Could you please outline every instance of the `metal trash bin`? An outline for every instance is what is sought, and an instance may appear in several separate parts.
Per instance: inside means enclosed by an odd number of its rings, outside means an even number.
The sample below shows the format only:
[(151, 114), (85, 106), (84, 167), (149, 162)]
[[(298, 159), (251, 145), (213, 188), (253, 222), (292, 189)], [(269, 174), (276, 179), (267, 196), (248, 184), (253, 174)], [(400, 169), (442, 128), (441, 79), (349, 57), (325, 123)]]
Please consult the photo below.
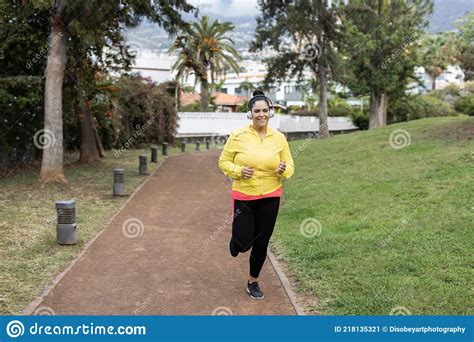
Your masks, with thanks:
[(181, 152), (185, 152), (186, 148), (186, 143), (187, 142), (183, 141), (181, 143)]
[(207, 138), (205, 142), (206, 144), (206, 148), (207, 150), (210, 149), (210, 140), (208, 139)]
[(116, 196), (124, 196), (124, 176), (125, 170), (123, 169), (113, 169), (113, 195)]
[(60, 244), (75, 244), (77, 241), (77, 234), (76, 211), (76, 205), (74, 200), (65, 200), (63, 201), (58, 201), (54, 204), (56, 204), (57, 219), (57, 242)]
[(196, 146), (195, 150), (198, 151), (200, 151), (200, 142), (198, 141), (196, 141)]

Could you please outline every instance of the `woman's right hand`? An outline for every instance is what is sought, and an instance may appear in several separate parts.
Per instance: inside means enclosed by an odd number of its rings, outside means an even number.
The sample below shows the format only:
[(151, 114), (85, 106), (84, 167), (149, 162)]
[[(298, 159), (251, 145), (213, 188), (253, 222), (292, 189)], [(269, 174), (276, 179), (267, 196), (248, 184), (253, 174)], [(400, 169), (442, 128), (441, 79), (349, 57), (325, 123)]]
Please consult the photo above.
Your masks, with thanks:
[(241, 173), (243, 178), (247, 179), (251, 178), (251, 177), (253, 174), (254, 170), (251, 169), (251, 167), (245, 167), (243, 168)]

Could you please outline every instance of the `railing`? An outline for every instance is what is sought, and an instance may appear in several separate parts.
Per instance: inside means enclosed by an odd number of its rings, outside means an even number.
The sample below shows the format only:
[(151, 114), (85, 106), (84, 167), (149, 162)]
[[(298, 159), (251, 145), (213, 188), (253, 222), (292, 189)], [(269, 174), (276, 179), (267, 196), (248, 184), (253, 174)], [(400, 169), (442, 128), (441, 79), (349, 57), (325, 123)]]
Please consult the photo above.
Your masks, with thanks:
[[(179, 119), (177, 137), (196, 136), (229, 135), (234, 129), (248, 125), (251, 121), (246, 118), (246, 113), (206, 112), (182, 112), (178, 113)], [(300, 116), (275, 114), (275, 117), (270, 119), (269, 126), (284, 133), (313, 132), (319, 131), (319, 118), (311, 116)], [(328, 123), (329, 131), (333, 132), (352, 131), (358, 129), (349, 118), (343, 117), (328, 117)]]

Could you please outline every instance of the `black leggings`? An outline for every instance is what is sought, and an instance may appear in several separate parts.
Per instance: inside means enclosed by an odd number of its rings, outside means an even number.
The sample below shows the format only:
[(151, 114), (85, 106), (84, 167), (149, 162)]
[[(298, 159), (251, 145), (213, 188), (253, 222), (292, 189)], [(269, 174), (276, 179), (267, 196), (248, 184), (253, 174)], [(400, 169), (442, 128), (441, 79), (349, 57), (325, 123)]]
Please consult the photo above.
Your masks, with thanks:
[(232, 236), (234, 246), (240, 252), (245, 252), (252, 248), (250, 256), (250, 276), (256, 278), (258, 277), (265, 261), (268, 244), (274, 228), (279, 209), (280, 201), (280, 197), (268, 197), (255, 200), (242, 201), (240, 200), (234, 200), (233, 209)]

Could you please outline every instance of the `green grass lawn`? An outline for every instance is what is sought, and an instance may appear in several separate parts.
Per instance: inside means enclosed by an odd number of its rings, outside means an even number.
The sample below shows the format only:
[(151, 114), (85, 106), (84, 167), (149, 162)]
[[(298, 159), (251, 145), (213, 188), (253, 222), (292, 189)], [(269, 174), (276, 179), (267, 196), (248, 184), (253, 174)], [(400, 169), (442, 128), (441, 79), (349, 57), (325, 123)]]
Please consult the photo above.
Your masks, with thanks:
[[(107, 156), (102, 162), (91, 165), (81, 165), (76, 162), (78, 156), (73, 154), (66, 156), (65, 174), (69, 182), (69, 185), (47, 185), (42, 187), (36, 182), (39, 172), (38, 168), (22, 169), (14, 175), (0, 179), (0, 314), (19, 314), (44, 288), (59, 271), (67, 267), (87, 241), (97, 234), (131, 194), (147, 177), (138, 175), (138, 155), (143, 154), (150, 156), (149, 148), (141, 150), (127, 150), (116, 157), (113, 151), (108, 151)], [(63, 246), (56, 244), (56, 227), (55, 200), (76, 199), (77, 210), (78, 240), (77, 245)], [(126, 197), (112, 197), (112, 168), (125, 168)], [(148, 157), (148, 173), (152, 172), (158, 164), (151, 163)], [(169, 155), (181, 153), (178, 148), (169, 147)], [(160, 148), (159, 150), (159, 161), (163, 160)], [(190, 144), (186, 151), (193, 151)]]
[[(302, 140), (290, 142), (296, 168), (293, 178), (284, 185), (283, 202), (272, 242), (273, 249), (285, 260), (301, 293), (312, 299), (307, 301), (310, 311), (323, 314), (364, 315), (387, 315), (397, 306), (414, 315), (451, 314), (474, 314), (474, 268), (474, 118), (463, 117), (431, 118), (392, 125), (385, 128), (336, 136), (326, 140)], [(411, 144), (399, 149), (393, 148), (389, 141), (390, 133), (396, 129), (407, 130)]]

